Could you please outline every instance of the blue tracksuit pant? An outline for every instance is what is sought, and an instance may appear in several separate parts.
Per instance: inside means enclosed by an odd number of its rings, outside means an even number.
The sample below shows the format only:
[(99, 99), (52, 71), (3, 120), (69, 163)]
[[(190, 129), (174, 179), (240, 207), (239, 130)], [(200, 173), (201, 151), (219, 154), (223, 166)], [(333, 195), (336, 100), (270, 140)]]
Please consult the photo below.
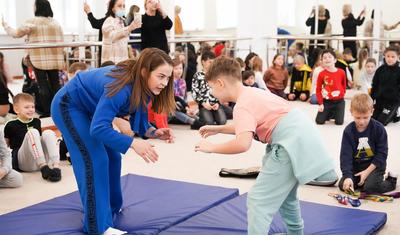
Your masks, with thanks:
[(65, 90), (62, 90), (54, 97), (51, 108), (52, 117), (56, 125), (61, 132), (71, 156), (73, 168), (79, 191), (84, 213), (84, 232), (91, 234), (101, 234), (110, 227), (113, 227), (113, 214), (118, 212), (122, 205), (122, 196), (120, 179), (121, 169), (121, 154), (108, 148), (101, 142), (92, 137), (90, 134), (91, 116), (75, 105)]

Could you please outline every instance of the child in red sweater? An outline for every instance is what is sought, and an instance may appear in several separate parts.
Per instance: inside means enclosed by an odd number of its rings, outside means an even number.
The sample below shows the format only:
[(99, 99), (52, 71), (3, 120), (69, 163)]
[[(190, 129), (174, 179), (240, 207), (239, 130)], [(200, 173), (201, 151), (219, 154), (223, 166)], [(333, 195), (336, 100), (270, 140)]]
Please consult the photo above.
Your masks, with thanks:
[(336, 59), (336, 54), (331, 50), (324, 50), (322, 53), (322, 63), (324, 70), (319, 74), (317, 82), (316, 91), (317, 100), (319, 105), (318, 112), (316, 118), (316, 124), (324, 124), (328, 120), (334, 118), (336, 125), (343, 125), (345, 105), (344, 97), (346, 89), (346, 76), (344, 71), (335, 67)]

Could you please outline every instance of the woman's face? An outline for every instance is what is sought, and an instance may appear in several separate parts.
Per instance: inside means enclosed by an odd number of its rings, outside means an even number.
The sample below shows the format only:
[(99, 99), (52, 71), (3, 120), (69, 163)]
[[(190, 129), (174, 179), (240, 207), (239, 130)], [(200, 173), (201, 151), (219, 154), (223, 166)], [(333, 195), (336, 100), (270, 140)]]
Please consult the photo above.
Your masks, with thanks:
[(146, 0), (146, 9), (151, 10), (157, 10), (159, 2), (159, 0)]
[(352, 7), (348, 5), (344, 5), (342, 9), (343, 16), (346, 17), (350, 14), (352, 10), (351, 8)]
[(117, 0), (112, 10), (114, 14), (119, 11), (125, 11), (125, 0)]
[(173, 68), (171, 65), (165, 63), (157, 67), (155, 70), (151, 71), (148, 80), (148, 87), (153, 94), (155, 95), (159, 95), (163, 89), (167, 86), (170, 79), (171, 79)]

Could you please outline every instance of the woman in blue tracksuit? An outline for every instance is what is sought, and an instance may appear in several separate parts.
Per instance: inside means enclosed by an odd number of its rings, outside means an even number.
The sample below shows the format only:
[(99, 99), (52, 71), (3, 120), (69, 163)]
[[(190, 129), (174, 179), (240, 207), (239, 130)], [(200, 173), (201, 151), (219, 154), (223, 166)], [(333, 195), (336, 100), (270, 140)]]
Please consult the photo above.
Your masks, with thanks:
[(168, 128), (162, 129), (156, 129), (148, 123), (146, 103), (152, 101), (154, 111), (168, 113), (172, 112), (175, 108), (172, 72), (173, 68), (171, 59), (165, 52), (154, 48), (150, 48), (143, 51), (137, 61), (123, 61), (115, 66), (111, 66), (80, 73), (58, 92), (54, 98), (51, 107), (52, 118), (64, 137), (66, 144), (71, 156), (75, 176), (78, 186), (84, 212), (84, 232), (91, 234), (120, 234), (124, 232), (113, 228), (113, 215), (121, 210), (122, 202), (122, 195), (120, 182), (121, 166), (121, 154), (131, 148), (147, 162), (154, 162), (158, 160), (158, 156), (151, 144), (141, 139), (119, 133), (112, 128), (112, 122), (115, 117), (123, 117), (129, 115), (131, 128), (133, 132), (143, 137), (163, 139), (169, 141), (173, 140), (172, 132)]

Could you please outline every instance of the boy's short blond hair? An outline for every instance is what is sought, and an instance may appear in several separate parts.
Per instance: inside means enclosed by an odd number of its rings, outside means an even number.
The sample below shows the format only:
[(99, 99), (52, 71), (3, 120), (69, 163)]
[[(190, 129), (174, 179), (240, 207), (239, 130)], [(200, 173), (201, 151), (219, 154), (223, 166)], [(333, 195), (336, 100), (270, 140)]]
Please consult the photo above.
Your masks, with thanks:
[(351, 101), (350, 108), (351, 112), (355, 112), (364, 114), (365, 113), (371, 112), (373, 109), (373, 101), (371, 97), (367, 94), (363, 93), (359, 93), (359, 94), (354, 95)]
[(208, 70), (205, 77), (207, 81), (211, 81), (215, 79), (219, 76), (223, 75), (231, 77), (240, 82), (242, 82), (241, 69), (240, 65), (235, 59), (228, 57), (224, 56), (220, 56), (213, 61)]
[(34, 97), (31, 95), (27, 93), (20, 93), (16, 95), (13, 98), (13, 103), (14, 105), (18, 105), (19, 103), (26, 102), (30, 102), (34, 103)]
[(69, 75), (70, 74), (75, 74), (79, 69), (79, 71), (83, 71), (88, 69), (88, 65), (86, 63), (80, 62), (75, 62), (71, 64), (68, 70)]

